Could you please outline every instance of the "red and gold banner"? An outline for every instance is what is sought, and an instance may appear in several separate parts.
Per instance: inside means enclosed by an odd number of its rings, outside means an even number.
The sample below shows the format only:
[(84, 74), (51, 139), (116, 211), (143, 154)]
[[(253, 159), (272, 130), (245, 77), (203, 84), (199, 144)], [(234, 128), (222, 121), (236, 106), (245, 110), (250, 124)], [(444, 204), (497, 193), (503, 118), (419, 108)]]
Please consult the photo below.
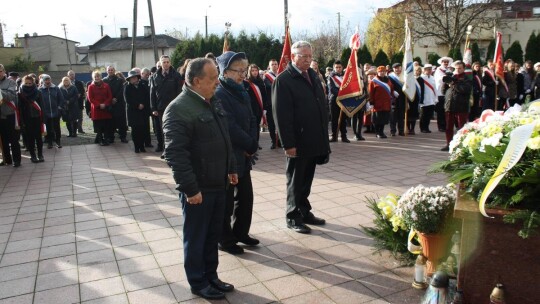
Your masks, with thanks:
[(288, 64), (291, 60), (291, 41), (289, 27), (286, 27), (286, 32), (284, 46), (279, 64), (278, 71), (278, 75), (283, 71), (285, 70)]

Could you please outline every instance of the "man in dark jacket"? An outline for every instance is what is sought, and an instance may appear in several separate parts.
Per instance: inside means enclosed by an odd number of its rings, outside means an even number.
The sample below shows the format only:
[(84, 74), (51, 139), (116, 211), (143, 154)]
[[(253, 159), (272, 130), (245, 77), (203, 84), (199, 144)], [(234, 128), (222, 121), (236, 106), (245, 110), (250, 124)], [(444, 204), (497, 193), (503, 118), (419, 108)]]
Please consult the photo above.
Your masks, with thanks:
[(164, 147), (164, 140), (162, 126), (162, 122), (163, 114), (168, 104), (180, 94), (182, 81), (179, 74), (171, 65), (169, 56), (162, 55), (159, 61), (161, 65), (155, 73), (149, 78), (150, 82), (150, 96), (151, 108), (154, 121), (156, 137), (157, 137), (158, 144), (155, 151), (158, 152), (162, 152)]
[(341, 115), (341, 121), (339, 127), (339, 131), (341, 135), (342, 142), (348, 143), (351, 141), (347, 139), (346, 121), (346, 117), (341, 114), (341, 109), (337, 103), (337, 98), (343, 79), (343, 66), (341, 61), (337, 60), (332, 67), (334, 68), (327, 79), (328, 89), (328, 97), (331, 114), (331, 130), (332, 132), (330, 142), (336, 142), (337, 140), (338, 125)]
[[(67, 75), (70, 79), (71, 83), (77, 88), (78, 92), (78, 99), (79, 113), (77, 119), (77, 129), (78, 133), (85, 134), (85, 133), (82, 126), (83, 124), (83, 110), (85, 106), (86, 92), (86, 88), (85, 84), (81, 81), (80, 80), (76, 80), (76, 74), (73, 70), (69, 70), (71, 71), (68, 71)], [(75, 130), (72, 131), (75, 132)]]
[(218, 242), (221, 235), (225, 211), (226, 189), (229, 183), (235, 185), (238, 181), (229, 133), (224, 111), (219, 101), (213, 97), (218, 81), (218, 73), (213, 60), (197, 58), (190, 61), (187, 68), (185, 85), (182, 93), (172, 101), (163, 113), (163, 127), (165, 142), (164, 158), (171, 169), (179, 191), (183, 212), (184, 267), (192, 293), (208, 299), (224, 299), (224, 292), (232, 291), (235, 286), (220, 281), (217, 274), (218, 260)]
[(61, 134), (60, 121), (61, 113), (64, 109), (64, 98), (59, 88), (53, 84), (49, 75), (43, 73), (42, 77), (43, 83), (39, 88), (43, 99), (43, 119), (46, 126), (46, 133), (47, 148), (49, 149), (53, 148), (53, 139), (57, 148), (62, 148), (61, 142)]
[(315, 172), (316, 165), (327, 163), (329, 158), (330, 150), (327, 128), (328, 124), (328, 107), (322, 86), (316, 73), (310, 67), (312, 56), (312, 47), (307, 41), (298, 41), (292, 45), (292, 61), (282, 73), (275, 79), (272, 90), (272, 100), (274, 119), (287, 159), (286, 171), (287, 183), (287, 227), (299, 233), (308, 233), (312, 230), (305, 224), (324, 225), (325, 220), (315, 217), (311, 211), (311, 206), (308, 199)]
[(107, 66), (107, 76), (103, 78), (103, 82), (107, 83), (110, 87), (112, 92), (113, 99), (112, 100), (112, 117), (113, 115), (112, 124), (112, 138), (109, 138), (109, 142), (112, 143), (114, 142), (114, 133), (117, 132), (119, 136), (122, 143), (127, 143), (127, 128), (126, 107), (126, 103), (123, 96), (124, 88), (124, 80), (116, 76), (116, 69), (112, 66)]
[(405, 111), (407, 98), (403, 92), (402, 88), (403, 84), (400, 79), (400, 76), (402, 72), (402, 65), (399, 63), (394, 63), (392, 66), (393, 72), (388, 75), (394, 89), (394, 95), (395, 99), (393, 100), (392, 105), (390, 117), (390, 131), (392, 136), (395, 136), (397, 132), (401, 136), (405, 136), (404, 129)]
[(472, 81), (464, 74), (464, 63), (460, 61), (456, 61), (454, 64), (455, 71), (453, 77), (442, 79), (445, 83), (445, 106), (444, 104), (446, 120), (446, 145), (440, 151), (449, 151), (449, 146), (454, 134), (454, 125), (456, 125), (459, 131), (468, 120), (470, 105), (470, 97), (472, 90)]

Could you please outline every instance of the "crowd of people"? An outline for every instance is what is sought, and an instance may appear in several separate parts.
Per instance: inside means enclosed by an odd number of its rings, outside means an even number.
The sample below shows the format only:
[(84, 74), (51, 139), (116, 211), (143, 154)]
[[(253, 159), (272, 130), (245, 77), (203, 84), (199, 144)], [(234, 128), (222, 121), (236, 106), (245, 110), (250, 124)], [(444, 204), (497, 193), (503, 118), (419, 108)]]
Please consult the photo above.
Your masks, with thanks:
[(107, 66), (107, 76), (103, 78), (100, 71), (92, 72), (92, 82), (85, 84), (77, 80), (75, 72), (69, 71), (57, 86), (53, 84), (50, 76), (29, 74), (19, 79), (15, 73), (8, 75), (0, 63), (0, 135), (2, 139), (3, 165), (21, 166), (20, 136), (34, 163), (44, 162), (43, 143), (49, 148), (62, 148), (60, 120), (64, 119), (70, 138), (85, 132), (82, 128), (84, 107), (93, 124), (96, 145), (107, 146), (114, 142), (117, 133), (120, 141), (126, 144), (129, 127), (135, 153), (145, 152), (151, 146), (151, 125), (157, 141), (156, 150), (172, 169), (183, 210), (184, 258), (186, 274), (193, 293), (209, 299), (221, 298), (235, 287), (218, 279), (218, 249), (233, 254), (242, 254), (245, 250), (239, 245), (256, 246), (260, 241), (250, 235), (254, 196), (250, 172), (258, 159), (261, 128), (270, 132), (270, 149), (283, 148), (286, 159), (287, 194), (285, 219), (288, 228), (299, 233), (310, 233), (310, 225), (325, 225), (325, 220), (314, 215), (309, 198), (316, 167), (329, 162), (332, 142), (350, 143), (346, 130), (350, 124), (356, 141), (365, 140), (364, 133), (374, 133), (378, 139), (386, 139), (385, 126), (389, 123), (391, 136), (415, 135), (417, 119), (421, 133), (431, 133), (430, 122), (436, 116), (438, 131), (446, 133), (446, 145), (441, 150), (446, 151), (456, 129), (479, 117), (484, 109), (501, 110), (540, 96), (540, 64), (527, 61), (522, 69), (510, 59), (505, 64), (504, 80), (495, 76), (493, 61), (488, 61), (486, 68), (477, 62), (471, 64), (472, 73), (467, 74), (465, 64), (448, 57), (439, 58), (438, 66), (415, 64), (416, 92), (414, 100), (408, 99), (403, 90), (401, 64), (373, 67), (368, 63), (358, 66), (368, 102), (350, 119), (344, 116), (337, 100), (345, 71), (343, 63), (338, 60), (322, 74), (308, 42), (298, 41), (292, 45), (291, 61), (282, 73), (278, 74), (278, 61), (272, 58), (264, 71), (254, 64), (250, 64), (246, 53), (228, 51), (217, 57), (210, 53), (203, 58), (187, 59), (178, 70), (172, 67), (169, 55), (163, 55), (154, 68), (133, 68), (125, 76), (113, 66)]

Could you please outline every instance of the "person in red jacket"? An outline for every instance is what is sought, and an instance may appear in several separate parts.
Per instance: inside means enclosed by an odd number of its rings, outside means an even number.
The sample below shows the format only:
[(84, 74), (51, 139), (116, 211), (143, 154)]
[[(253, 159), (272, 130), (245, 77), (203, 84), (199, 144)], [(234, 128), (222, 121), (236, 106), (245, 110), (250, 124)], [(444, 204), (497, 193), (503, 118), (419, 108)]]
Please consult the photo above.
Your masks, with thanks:
[(111, 115), (112, 99), (112, 92), (108, 84), (107, 84), (102, 81), (101, 72), (95, 70), (92, 74), (93, 82), (88, 87), (88, 99), (91, 105), (91, 118), (93, 122), (94, 130), (96, 134), (95, 143), (98, 143), (103, 146), (109, 145), (108, 138), (110, 138), (112, 114)]
[(378, 138), (387, 138), (384, 132), (384, 127), (389, 121), (392, 100), (395, 96), (392, 83), (386, 75), (387, 71), (385, 66), (379, 66), (377, 69), (377, 75), (369, 84), (368, 89), (370, 101), (373, 107), (373, 122), (375, 126), (375, 131)]

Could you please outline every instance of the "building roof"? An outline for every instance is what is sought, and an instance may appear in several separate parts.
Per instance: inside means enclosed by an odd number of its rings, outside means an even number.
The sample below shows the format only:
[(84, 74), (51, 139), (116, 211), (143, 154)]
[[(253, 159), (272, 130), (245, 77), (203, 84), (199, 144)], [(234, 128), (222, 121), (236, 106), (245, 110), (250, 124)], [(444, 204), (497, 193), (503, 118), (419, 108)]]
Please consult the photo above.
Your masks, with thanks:
[[(95, 43), (89, 46), (89, 52), (107, 51), (122, 50), (130, 50), (132, 42), (132, 37), (120, 38), (112, 38), (107, 35), (105, 35)], [(158, 48), (173, 48), (181, 41), (165, 34), (155, 35), (155, 43)], [(151, 36), (136, 36), (136, 49), (149, 49), (153, 48)]]
[[(17, 37), (17, 38), (22, 40), (27, 39), (36, 38), (49, 37), (62, 40), (67, 40), (64, 38), (52, 35), (38, 35), (34, 33), (33, 35), (27, 34), (21, 37), (22, 36)], [(77, 44), (80, 42), (72, 40), (70, 39), (66, 39), (70, 42)]]

